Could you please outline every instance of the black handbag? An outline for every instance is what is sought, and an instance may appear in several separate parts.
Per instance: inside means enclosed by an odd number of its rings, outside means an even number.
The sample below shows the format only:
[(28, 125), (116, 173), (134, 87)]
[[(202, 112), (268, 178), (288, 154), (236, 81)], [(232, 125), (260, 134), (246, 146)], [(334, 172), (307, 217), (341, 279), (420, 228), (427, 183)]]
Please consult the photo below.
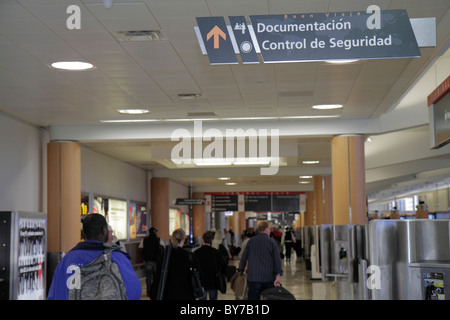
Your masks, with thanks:
[(220, 268), (217, 262), (217, 258), (215, 262), (216, 268), (216, 286), (219, 291), (223, 294), (225, 294), (227, 289), (227, 283), (225, 275), (220, 271)]
[(223, 294), (225, 294), (227, 289), (226, 279), (224, 274), (222, 274), (219, 270), (218, 273), (216, 275), (216, 285), (219, 291)]
[(193, 264), (192, 257), (192, 255), (189, 251), (190, 268), (190, 272), (191, 282), (193, 290), (193, 294), (195, 298), (201, 298), (203, 297), (205, 292), (203, 287), (202, 287), (200, 279), (200, 275)]

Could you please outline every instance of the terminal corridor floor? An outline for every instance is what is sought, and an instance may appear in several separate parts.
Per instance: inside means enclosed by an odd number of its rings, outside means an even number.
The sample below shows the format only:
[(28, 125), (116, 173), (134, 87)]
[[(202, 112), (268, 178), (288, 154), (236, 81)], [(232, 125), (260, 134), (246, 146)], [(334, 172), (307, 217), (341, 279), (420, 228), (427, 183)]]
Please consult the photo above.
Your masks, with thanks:
[[(292, 293), (297, 300), (355, 300), (359, 298), (355, 297), (351, 288), (347, 282), (332, 282), (334, 281), (325, 282), (321, 280), (311, 280), (311, 271), (306, 269), (305, 262), (300, 258), (296, 259), (295, 254), (289, 263), (285, 260), (282, 261), (283, 270), (282, 286)], [(219, 293), (218, 300), (235, 300), (234, 292), (230, 288), (229, 282), (226, 294)], [(145, 293), (146, 292), (145, 279), (141, 279), (142, 287), (142, 300), (148, 300)], [(229, 265), (233, 265), (238, 266), (239, 260), (235, 259), (229, 262)]]

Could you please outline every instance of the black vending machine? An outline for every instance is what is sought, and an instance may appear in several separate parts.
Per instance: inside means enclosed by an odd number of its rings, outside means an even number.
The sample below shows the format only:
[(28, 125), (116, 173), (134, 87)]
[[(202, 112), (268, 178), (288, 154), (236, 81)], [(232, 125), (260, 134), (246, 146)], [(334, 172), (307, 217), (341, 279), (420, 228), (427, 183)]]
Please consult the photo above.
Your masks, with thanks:
[(44, 300), (46, 299), (47, 229), (47, 215), (44, 213), (12, 211), (0, 212), (0, 300)]

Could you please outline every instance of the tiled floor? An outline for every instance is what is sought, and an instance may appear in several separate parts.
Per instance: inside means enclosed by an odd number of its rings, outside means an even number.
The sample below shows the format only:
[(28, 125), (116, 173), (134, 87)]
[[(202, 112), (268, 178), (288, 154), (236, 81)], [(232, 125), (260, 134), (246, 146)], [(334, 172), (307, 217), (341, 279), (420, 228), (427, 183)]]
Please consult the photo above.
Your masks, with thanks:
[[(321, 280), (311, 280), (311, 271), (306, 269), (304, 261), (300, 258), (297, 259), (295, 255), (293, 255), (291, 261), (292, 262), (282, 261), (284, 273), (282, 280), (282, 285), (294, 295), (297, 300), (353, 300), (358, 298), (353, 292), (352, 287), (346, 282), (324, 282)], [(235, 300), (234, 292), (230, 288), (229, 282), (226, 294), (219, 293), (219, 300)], [(142, 300), (148, 300), (145, 294), (145, 279), (141, 279), (142, 285)], [(229, 263), (237, 266), (239, 264), (239, 260), (235, 259)]]

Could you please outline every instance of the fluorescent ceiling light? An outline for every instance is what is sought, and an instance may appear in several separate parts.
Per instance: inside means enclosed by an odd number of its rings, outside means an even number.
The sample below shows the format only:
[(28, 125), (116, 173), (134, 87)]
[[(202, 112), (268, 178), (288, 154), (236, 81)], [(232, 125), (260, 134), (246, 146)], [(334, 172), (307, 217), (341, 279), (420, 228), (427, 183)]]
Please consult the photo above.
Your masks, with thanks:
[[(269, 165), (271, 162), (271, 158), (239, 158), (235, 159), (217, 158), (208, 158), (204, 159), (203, 158), (199, 159), (192, 159), (192, 163), (198, 166), (220, 166), (243, 165)], [(178, 165), (182, 164), (182, 160), (179, 160), (180, 162), (172, 160), (174, 164)], [(219, 180), (229, 180), (229, 177), (220, 177)]]
[(335, 64), (343, 64), (352, 63), (360, 60), (343, 59), (337, 59), (335, 60), (329, 60), (325, 61), (328, 63)]
[(303, 164), (317, 164), (321, 161), (313, 160), (309, 160), (305, 161), (302, 161)]
[(222, 159), (196, 159), (198, 160), (194, 160), (194, 164), (198, 166), (223, 166), (232, 165), (232, 162), (230, 161), (226, 161)]
[(149, 113), (149, 110), (145, 109), (119, 109), (118, 112), (122, 114), (133, 114), (131, 115), (142, 114)]
[(229, 182), (225, 183), (225, 185), (235, 185), (238, 183), (234, 182)]
[(315, 109), (324, 110), (339, 109), (343, 107), (343, 105), (341, 104), (323, 104), (321, 105), (315, 105), (311, 108)]
[(310, 181), (299, 181), (299, 184), (310, 184)]
[(310, 179), (313, 177), (311, 176), (299, 176), (299, 178), (304, 179)]
[(75, 71), (91, 69), (95, 67), (91, 64), (86, 62), (72, 61), (67, 61), (65, 62), (58, 62), (52, 63), (51, 67), (58, 69)]
[(266, 165), (270, 164), (271, 161), (270, 158), (240, 158), (233, 161), (234, 166), (235, 165)]
[(202, 121), (206, 122), (207, 121), (247, 121), (270, 120), (285, 120), (308, 119), (318, 119), (335, 118), (339, 118), (339, 115), (318, 115), (314, 116), (296, 116), (274, 117), (247, 117), (225, 118), (184, 118), (162, 119), (131, 119), (127, 120), (123, 119), (119, 120), (100, 120), (100, 122), (105, 123), (111, 123), (144, 122), (183, 122)]
[(219, 177), (218, 180), (230, 180), (230, 177)]
[(127, 120), (123, 119), (124, 120), (100, 120), (100, 122), (105, 123), (125, 123), (142, 122), (160, 122), (160, 120), (158, 119), (131, 119)]

